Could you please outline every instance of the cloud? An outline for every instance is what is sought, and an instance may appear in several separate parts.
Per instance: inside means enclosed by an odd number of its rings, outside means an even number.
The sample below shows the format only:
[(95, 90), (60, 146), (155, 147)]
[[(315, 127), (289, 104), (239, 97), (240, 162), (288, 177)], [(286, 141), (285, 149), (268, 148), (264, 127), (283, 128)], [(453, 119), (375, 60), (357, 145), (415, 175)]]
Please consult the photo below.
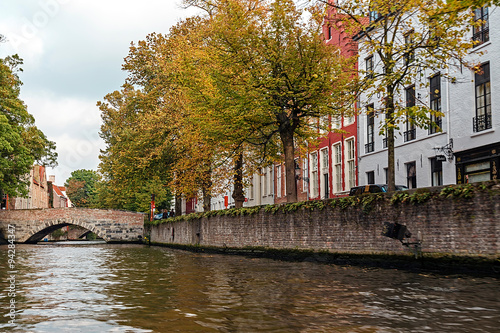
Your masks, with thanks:
[(101, 121), (100, 112), (94, 101), (80, 98), (68, 97), (59, 97), (52, 92), (38, 92), (25, 95), (24, 100), (28, 106), (28, 111), (33, 114), (30, 110), (31, 106), (36, 106), (35, 118), (37, 127), (41, 129), (47, 136), (49, 140), (56, 142), (56, 150), (58, 154), (58, 167), (48, 170), (48, 173), (56, 175), (56, 183), (62, 185), (72, 172), (79, 169), (85, 169), (96, 170), (99, 163), (98, 157), (101, 149), (105, 148), (104, 144), (99, 135)]
[(76, 170), (83, 169), (96, 170), (99, 163), (98, 157), (101, 149), (104, 149), (104, 145), (101, 139), (95, 139), (91, 134), (88, 139), (80, 139), (76, 138), (66, 133), (64, 133), (59, 136), (54, 138), (57, 143), (57, 151), (59, 155), (57, 168), (51, 169), (49, 167), (48, 174), (56, 175), (56, 184), (61, 185), (70, 177), (72, 172)]
[[(47, 136), (52, 137), (60, 136), (60, 133), (71, 133), (72, 136), (79, 139), (88, 138), (90, 132), (95, 132), (97, 137), (101, 122), (100, 111), (96, 105), (96, 101), (87, 99), (59, 96), (54, 93), (41, 91), (36, 91), (24, 92), (21, 96), (28, 106), (28, 111), (34, 115), (36, 120), (36, 124)], [(31, 108), (36, 108), (36, 114), (32, 112)]]
[(194, 14), (196, 10), (182, 10), (179, 6), (180, 0), (105, 0), (1, 0), (0, 5), (0, 33), (7, 37), (7, 42), (0, 45), (0, 58), (17, 53), (25, 60), (20, 78), (24, 84), (21, 89), (21, 97), (28, 106), (28, 111), (36, 118), (36, 124), (51, 140), (56, 142), (60, 166), (48, 172), (56, 174), (56, 184), (62, 184), (75, 169), (97, 169), (99, 150), (105, 147), (98, 135), (101, 123), (100, 114), (95, 102), (103, 99), (105, 95), (119, 89), (124, 82), (127, 74), (120, 70), (131, 43), (145, 39), (150, 32), (168, 33), (170, 27), (183, 18)]

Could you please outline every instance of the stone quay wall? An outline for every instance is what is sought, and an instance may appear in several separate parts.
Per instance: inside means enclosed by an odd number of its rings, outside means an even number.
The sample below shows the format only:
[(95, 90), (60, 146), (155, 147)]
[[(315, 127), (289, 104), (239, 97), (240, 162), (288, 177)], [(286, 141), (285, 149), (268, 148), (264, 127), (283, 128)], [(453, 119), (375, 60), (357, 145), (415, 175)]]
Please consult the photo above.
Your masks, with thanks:
[(413, 246), (403, 246), (400, 241), (382, 235), (385, 222), (404, 224), (412, 234), (405, 242), (417, 243), (421, 241), (421, 254), (432, 253), (441, 255), (500, 257), (500, 182), (491, 182), (481, 188), (468, 186), (447, 189), (419, 190), (394, 197), (387, 194), (368, 195), (336, 199), (340, 200), (333, 204), (333, 200), (323, 201), (323, 209), (317, 208), (318, 203), (297, 205), (298, 209), (278, 209), (273, 212), (269, 209), (261, 208), (257, 213), (250, 215), (204, 217), (197, 219), (169, 222), (148, 226), (150, 241), (155, 244), (227, 248), (259, 248), (325, 251), (336, 253), (381, 254), (401, 254), (415, 251)]
[(93, 232), (108, 242), (141, 242), (144, 231), (144, 214), (142, 213), (124, 211), (80, 208), (71, 208), (34, 209), (14, 210), (0, 210), (0, 238), (7, 239), (8, 234), (15, 232), (15, 236), (16, 242), (35, 242), (40, 240), (49, 233), (67, 225), (75, 225), (80, 226)]

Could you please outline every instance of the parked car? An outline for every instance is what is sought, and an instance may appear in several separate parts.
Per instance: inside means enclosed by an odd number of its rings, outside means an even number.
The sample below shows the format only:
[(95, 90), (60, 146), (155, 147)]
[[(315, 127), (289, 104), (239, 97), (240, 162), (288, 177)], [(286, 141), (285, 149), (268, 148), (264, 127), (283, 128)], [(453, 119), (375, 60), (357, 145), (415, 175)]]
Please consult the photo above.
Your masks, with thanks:
[[(370, 184), (368, 185), (358, 186), (350, 188), (349, 196), (359, 195), (367, 193), (374, 193), (387, 192), (388, 186), (387, 184)], [(403, 185), (395, 185), (396, 191), (408, 190), (408, 187)]]

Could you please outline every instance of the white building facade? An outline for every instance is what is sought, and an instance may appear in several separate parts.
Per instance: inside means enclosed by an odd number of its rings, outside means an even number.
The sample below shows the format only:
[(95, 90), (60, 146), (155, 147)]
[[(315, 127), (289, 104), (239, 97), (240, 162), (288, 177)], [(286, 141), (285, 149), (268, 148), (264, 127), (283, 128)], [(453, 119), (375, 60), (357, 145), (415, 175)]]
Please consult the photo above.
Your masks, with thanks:
[[(420, 102), (445, 114), (442, 118), (432, 119), (440, 126), (441, 132), (432, 126), (428, 129), (417, 128), (408, 122), (401, 124), (395, 139), (395, 181), (397, 185), (405, 185), (411, 188), (433, 186), (491, 180), (498, 178), (498, 168), (500, 159), (500, 69), (498, 65), (500, 58), (500, 13), (492, 8), (482, 8), (476, 11), (476, 16), (483, 20), (481, 27), (470, 29), (470, 37), (481, 42), (469, 51), (469, 59), (481, 64), (482, 73), (478, 74), (466, 68), (437, 69), (424, 71), (421, 80), (405, 87), (398, 97), (407, 106), (418, 106)], [(383, 110), (378, 99), (370, 99), (365, 94), (360, 99), (361, 112), (358, 118), (358, 173), (359, 185), (370, 184), (387, 184), (388, 154), (385, 135), (378, 132), (386, 114), (380, 111), (371, 116), (366, 110)], [(376, 67), (376, 56), (360, 49), (359, 58), (359, 67), (364, 66), (367, 72), (372, 65), (375, 71), (382, 69)], [(446, 79), (449, 73), (456, 79)]]

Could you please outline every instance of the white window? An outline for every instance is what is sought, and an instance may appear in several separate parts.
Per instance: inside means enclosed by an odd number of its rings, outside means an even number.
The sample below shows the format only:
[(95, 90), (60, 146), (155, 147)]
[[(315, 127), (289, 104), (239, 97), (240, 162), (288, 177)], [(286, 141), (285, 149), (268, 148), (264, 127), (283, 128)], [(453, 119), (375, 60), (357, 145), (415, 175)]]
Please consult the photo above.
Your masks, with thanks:
[[(355, 119), (354, 115), (346, 115), (344, 118), (344, 126), (350, 125), (354, 123), (355, 121)], [(354, 110), (354, 107), (353, 108)]]
[(351, 140), (346, 140), (346, 145), (347, 167), (347, 178), (346, 180), (348, 185), (348, 189), (355, 186), (355, 178), (356, 180), (355, 172), (356, 174), (355, 165), (355, 148), (354, 139), (349, 139)]
[(273, 194), (274, 179), (273, 174), (273, 168), (272, 166), (267, 168), (268, 170), (267, 175), (268, 173), (268, 187), (267, 191), (268, 195), (272, 196)]
[(342, 148), (340, 143), (333, 146), (334, 157), (333, 155), (334, 172), (334, 192), (337, 193), (342, 191)]
[(263, 169), (262, 178), (262, 187), (261, 192), (262, 190), (262, 196), (267, 196), (267, 168), (265, 168)]
[(308, 161), (305, 157), (303, 160), (303, 163), (302, 177), (303, 185), (303, 191), (309, 190), (308, 189), (308, 182), (309, 172)]
[(312, 155), (311, 153), (311, 197), (314, 198), (318, 196), (319, 185), (318, 178), (318, 155), (317, 153), (313, 153)]
[(340, 129), (341, 127), (341, 116), (336, 116), (332, 118), (332, 128), (335, 129)]
[(320, 150), (321, 162), (321, 181), (320, 179), (322, 194), (322, 198), (328, 198), (329, 196), (329, 161), (328, 148), (327, 148)]
[(324, 134), (328, 132), (329, 128), (328, 127), (329, 124), (328, 117), (327, 115), (325, 116), (321, 116), (319, 119), (319, 132), (320, 134)]
[(278, 165), (276, 168), (277, 182), (277, 186), (276, 193), (278, 198), (282, 196), (282, 169), (281, 165)]
[(254, 199), (254, 184), (255, 178), (253, 175), (250, 180), (249, 189), (249, 199)]

